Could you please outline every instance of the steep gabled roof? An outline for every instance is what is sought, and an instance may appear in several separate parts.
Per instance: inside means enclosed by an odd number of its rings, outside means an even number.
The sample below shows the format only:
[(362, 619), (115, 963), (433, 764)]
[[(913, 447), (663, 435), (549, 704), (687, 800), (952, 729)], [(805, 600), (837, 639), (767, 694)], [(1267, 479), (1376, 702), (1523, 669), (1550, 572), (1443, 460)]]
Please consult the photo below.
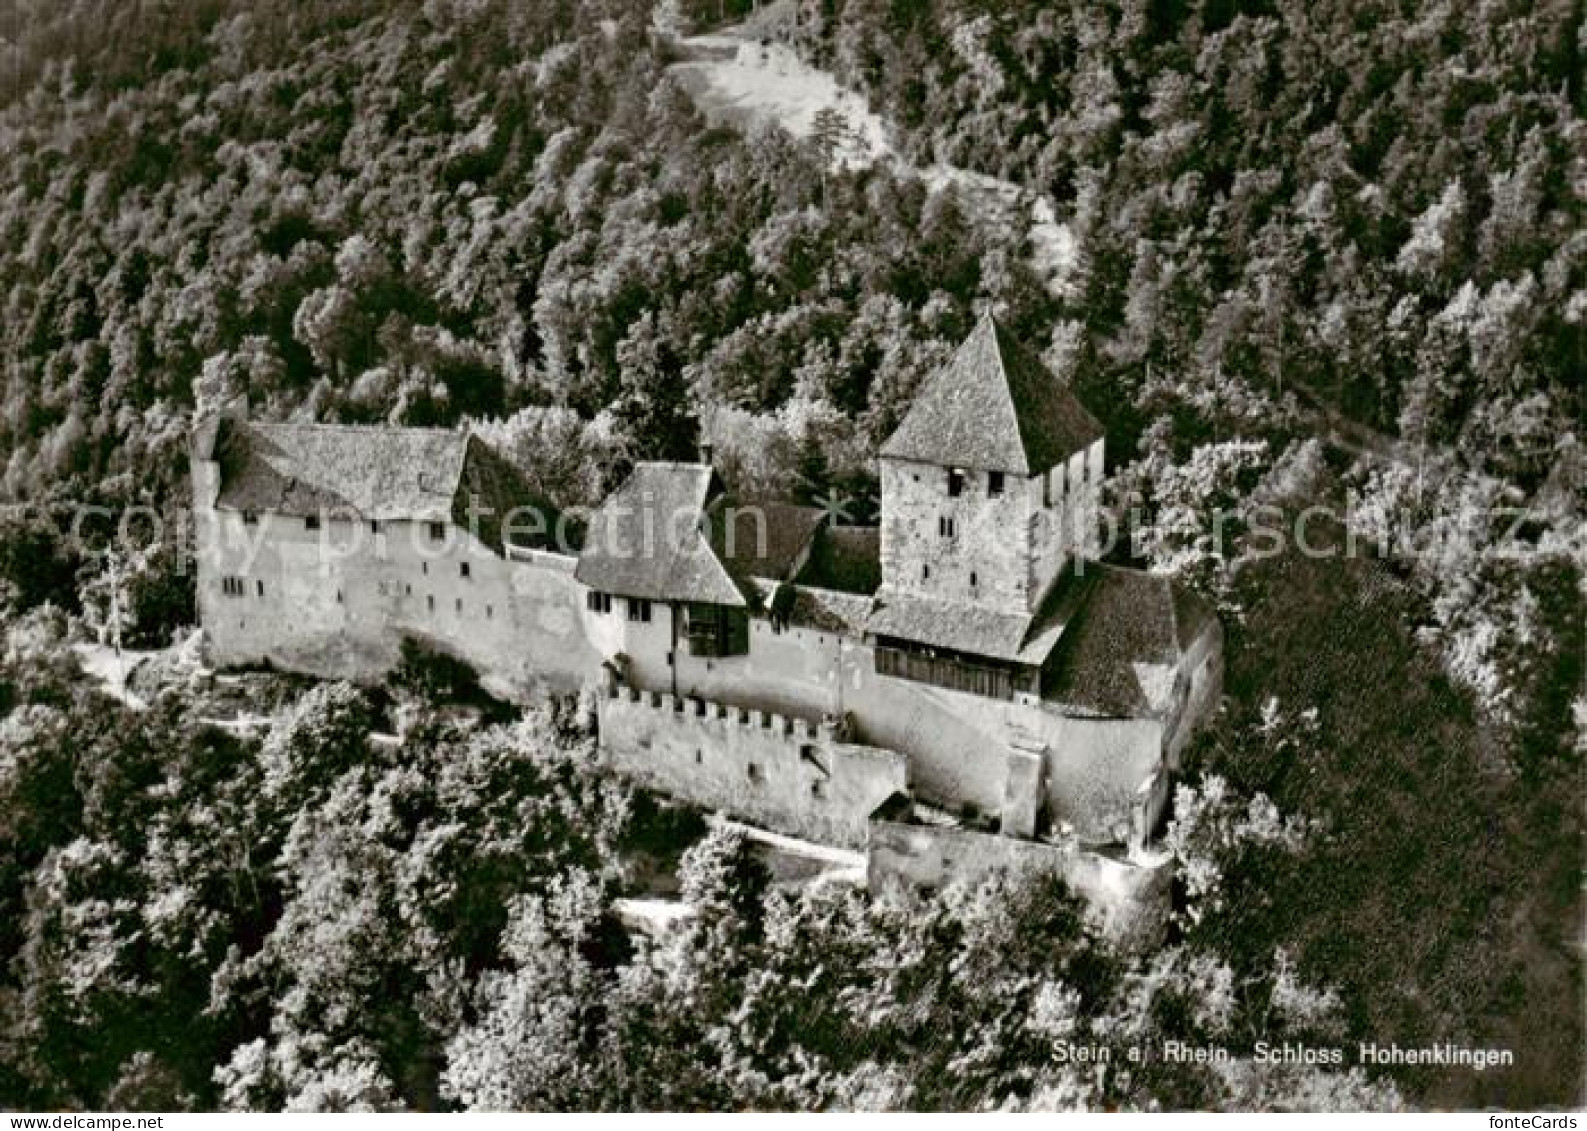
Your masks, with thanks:
[(1033, 617), (1028, 614), (1006, 612), (964, 602), (944, 601), (884, 586), (875, 596), (865, 630), (875, 636), (905, 640), (930, 647), (1006, 661), (1017, 661)]
[(1162, 705), (1154, 701), (1152, 669), (1177, 669), (1185, 653), (1216, 619), (1211, 608), (1189, 589), (1161, 575), (1085, 561), (1081, 567), (1087, 580), (1087, 590), (1078, 615), (1063, 635), (1043, 678), (1043, 698), (1063, 707), (1106, 717), (1137, 717), (1156, 713)]
[(1003, 471), (1022, 476), (1043, 473), (1103, 436), (1103, 429), (1067, 387), (1059, 382), (1042, 362), (987, 314), (944, 367), (925, 381), (907, 415), (881, 450), (881, 456), (950, 466)]
[(802, 584), (754, 579), (753, 584), (759, 595), (761, 604), (773, 620), (823, 633), (835, 633), (856, 638), (863, 633), (872, 607), (872, 599), (866, 595), (819, 588)]
[(825, 519), (825, 513), (817, 508), (779, 502), (738, 502), (730, 500), (709, 509), (708, 516), (712, 548), (731, 574), (739, 578), (753, 577), (774, 580), (790, 580), (790, 574), (801, 561)]
[(709, 465), (648, 462), (637, 464), (629, 478), (593, 515), (575, 573), (578, 582), (600, 591), (641, 598), (684, 601), (741, 607), (749, 605), (745, 590), (711, 548), (707, 506), (720, 489), (720, 482)]
[[(500, 522), (515, 509), (528, 508), (540, 511), (545, 530), (552, 530), (554, 515), (537, 499), (511, 464), (467, 432), (435, 429), (267, 423), (221, 420), (200, 426), (196, 441), (209, 446), (220, 465), (219, 508), (264, 513), (359, 520), (476, 523), (483, 541), (500, 547)], [(524, 527), (533, 525), (528, 515), (520, 515)]]
[(973, 656), (980, 656), (1029, 667), (1043, 666), (1085, 598), (1085, 587), (1079, 578), (1064, 575), (1052, 586), (1034, 613), (1006, 612), (970, 602), (932, 598), (885, 586), (876, 593), (873, 609), (865, 627), (871, 635), (890, 637)]
[(828, 525), (818, 533), (808, 562), (797, 579), (802, 585), (870, 596), (875, 593), (881, 583), (880, 548), (880, 529), (874, 526), (836, 526)]

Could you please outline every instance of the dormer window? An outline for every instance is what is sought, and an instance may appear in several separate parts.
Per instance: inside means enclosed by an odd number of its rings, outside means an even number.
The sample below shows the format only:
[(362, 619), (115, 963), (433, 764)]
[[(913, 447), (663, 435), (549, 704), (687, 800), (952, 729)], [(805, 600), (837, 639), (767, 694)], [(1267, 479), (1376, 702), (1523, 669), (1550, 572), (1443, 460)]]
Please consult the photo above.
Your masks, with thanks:
[(309, 515), (304, 518), (304, 528), (311, 531), (320, 529), (320, 519), (318, 515)]
[(1005, 486), (1005, 474), (1001, 471), (992, 471), (988, 472), (987, 491), (989, 497), (997, 497), (1004, 494)]
[(962, 494), (965, 482), (965, 472), (963, 468), (949, 467), (947, 474), (947, 493), (949, 497), (958, 497)]

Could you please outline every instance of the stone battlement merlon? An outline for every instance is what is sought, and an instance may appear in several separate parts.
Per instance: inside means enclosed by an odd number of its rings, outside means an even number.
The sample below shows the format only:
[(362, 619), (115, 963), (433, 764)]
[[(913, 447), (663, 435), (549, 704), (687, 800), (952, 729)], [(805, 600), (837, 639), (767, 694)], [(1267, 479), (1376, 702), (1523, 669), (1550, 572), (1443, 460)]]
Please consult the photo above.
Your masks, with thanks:
[(748, 729), (767, 731), (776, 735), (805, 738), (817, 741), (836, 741), (834, 728), (825, 722), (780, 712), (740, 706), (705, 697), (644, 690), (613, 680), (606, 689), (606, 698), (648, 707), (659, 712), (681, 715), (693, 719), (728, 723)]

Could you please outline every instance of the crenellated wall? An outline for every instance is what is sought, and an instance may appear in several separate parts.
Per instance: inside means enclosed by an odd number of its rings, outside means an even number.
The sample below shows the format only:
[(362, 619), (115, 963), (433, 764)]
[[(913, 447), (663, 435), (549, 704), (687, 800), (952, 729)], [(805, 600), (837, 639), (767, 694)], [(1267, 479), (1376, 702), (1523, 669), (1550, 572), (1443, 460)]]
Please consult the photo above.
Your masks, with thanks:
[(784, 714), (731, 706), (718, 701), (638, 689), (612, 681), (604, 690), (598, 704), (599, 744), (608, 765), (650, 787), (744, 819), (815, 840), (846, 845), (864, 845), (869, 817), (887, 798), (908, 790), (908, 758), (895, 751), (840, 741), (828, 725)]

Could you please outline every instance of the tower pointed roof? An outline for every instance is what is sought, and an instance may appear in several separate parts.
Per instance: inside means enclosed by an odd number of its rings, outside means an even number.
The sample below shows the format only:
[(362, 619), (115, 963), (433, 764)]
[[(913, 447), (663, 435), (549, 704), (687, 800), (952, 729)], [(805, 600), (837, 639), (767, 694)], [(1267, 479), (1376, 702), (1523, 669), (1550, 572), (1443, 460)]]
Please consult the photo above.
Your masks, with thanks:
[(986, 313), (947, 364), (926, 380), (905, 418), (881, 450), (881, 456), (951, 466), (1002, 471), (1022, 476), (1043, 473), (1103, 436), (1103, 428), (1066, 386), (1058, 381), (1044, 363)]

